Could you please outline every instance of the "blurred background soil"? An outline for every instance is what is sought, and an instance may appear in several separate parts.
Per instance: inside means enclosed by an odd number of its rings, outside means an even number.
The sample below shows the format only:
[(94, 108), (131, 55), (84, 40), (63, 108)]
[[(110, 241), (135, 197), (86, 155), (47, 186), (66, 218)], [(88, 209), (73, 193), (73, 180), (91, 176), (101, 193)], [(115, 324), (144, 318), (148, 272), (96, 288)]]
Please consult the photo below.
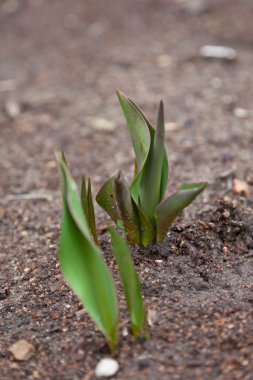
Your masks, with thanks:
[[(86, 315), (80, 312), (81, 306), (62, 280), (57, 262), (57, 248), (61, 209), (59, 181), (54, 155), (55, 150), (64, 150), (75, 178), (79, 179), (82, 174), (91, 176), (94, 192), (111, 175), (122, 168), (129, 177), (133, 170), (131, 144), (115, 91), (119, 89), (135, 100), (151, 120), (155, 121), (158, 101), (164, 99), (166, 115), (166, 144), (171, 166), (170, 192), (183, 182), (209, 181), (208, 190), (186, 211), (163, 249), (167, 254), (163, 264), (154, 268), (150, 256), (137, 264), (144, 283), (144, 294), (149, 308), (156, 310), (160, 317), (152, 329), (152, 341), (135, 343), (129, 336), (125, 337), (117, 358), (121, 368), (117, 379), (253, 379), (252, 301), (253, 278), (252, 248), (253, 124), (253, 2), (249, 0), (110, 0), (106, 1), (90, 0), (0, 0), (0, 207), (1, 227), (0, 278), (0, 378), (5, 379), (91, 379), (96, 361), (107, 354), (103, 347), (104, 341)], [(10, 345), (22, 337), (35, 345), (36, 353), (32, 359), (23, 363), (15, 362), (8, 351)], [(235, 60), (202, 58), (200, 48), (204, 45), (221, 45), (233, 48), (237, 55)], [(211, 272), (210, 287), (196, 285), (196, 279), (206, 277), (206, 270)], [(97, 209), (99, 225), (107, 223), (106, 215)], [(186, 247), (175, 249), (182, 239), (188, 241)], [(204, 260), (201, 264), (195, 257), (200, 250)], [(224, 273), (225, 278), (215, 277), (215, 272)], [(122, 303), (123, 323), (127, 320)], [(215, 226), (208, 236), (210, 223)], [(106, 234), (102, 243), (108, 247)], [(226, 220), (227, 210), (232, 217)], [(202, 225), (194, 221), (202, 219)]]

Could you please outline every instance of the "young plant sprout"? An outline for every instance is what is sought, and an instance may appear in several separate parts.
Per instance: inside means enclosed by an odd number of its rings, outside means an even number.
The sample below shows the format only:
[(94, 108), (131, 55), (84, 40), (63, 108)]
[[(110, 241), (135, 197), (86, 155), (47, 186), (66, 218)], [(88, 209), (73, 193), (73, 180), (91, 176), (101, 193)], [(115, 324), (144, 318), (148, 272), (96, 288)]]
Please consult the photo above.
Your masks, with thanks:
[[(112, 277), (97, 245), (98, 241), (95, 225), (95, 220), (90, 181), (88, 181), (88, 187), (87, 191), (85, 178), (82, 179), (81, 198), (80, 198), (77, 190), (77, 186), (68, 168), (66, 160), (62, 152), (56, 156), (61, 178), (61, 185), (63, 201), (63, 210), (59, 251), (59, 257), (61, 268), (70, 286), (80, 299), (93, 320), (98, 327), (105, 336), (112, 353), (117, 349), (118, 341), (118, 305), (115, 286)], [(136, 337), (140, 336), (146, 325), (146, 316), (141, 291), (140, 282), (132, 261), (128, 247), (116, 231), (110, 227), (110, 232), (113, 245), (113, 250), (120, 272), (122, 278), (123, 286), (130, 314), (133, 332)]]
[[(172, 223), (179, 213), (186, 207), (203, 191), (207, 184), (203, 182), (183, 185), (171, 196), (164, 200), (169, 174), (169, 165), (164, 143), (165, 135), (163, 102), (160, 102), (156, 130), (151, 124), (136, 104), (122, 93), (118, 92), (118, 97), (125, 116), (130, 133), (135, 154), (135, 171), (133, 180), (129, 187), (121, 172), (107, 180), (98, 193), (96, 199), (98, 203), (109, 215), (119, 228), (124, 231), (129, 244), (147, 246), (152, 243), (159, 243), (163, 242)], [(56, 157), (60, 172), (63, 203), (63, 211), (59, 252), (59, 256), (61, 268), (70, 286), (80, 299), (93, 320), (106, 338), (111, 351), (115, 351), (118, 343), (118, 305), (116, 291), (112, 277), (100, 251), (96, 226), (90, 179), (82, 178), (81, 196), (79, 196), (76, 184), (69, 170), (64, 154), (60, 153)], [(138, 337), (144, 333), (148, 338), (146, 315), (142, 296), (140, 281), (134, 266), (128, 246), (119, 234), (113, 228), (109, 227), (112, 245), (112, 250), (118, 266), (129, 311), (134, 336)]]
[(206, 182), (187, 184), (181, 186), (176, 193), (164, 200), (164, 196), (168, 182), (169, 170), (168, 160), (165, 148), (165, 130), (163, 102), (161, 101), (159, 106), (156, 130), (152, 125), (137, 105), (132, 100), (128, 98), (121, 92), (117, 92), (118, 97), (129, 129), (135, 154), (135, 171), (133, 180), (129, 187), (121, 172), (117, 175), (112, 177), (102, 186), (97, 195), (96, 199), (98, 203), (109, 215), (119, 228), (124, 230), (129, 244), (134, 245), (142, 245), (145, 247), (152, 243), (162, 243), (166, 236), (171, 225), (180, 212), (193, 201), (205, 188), (207, 184)]

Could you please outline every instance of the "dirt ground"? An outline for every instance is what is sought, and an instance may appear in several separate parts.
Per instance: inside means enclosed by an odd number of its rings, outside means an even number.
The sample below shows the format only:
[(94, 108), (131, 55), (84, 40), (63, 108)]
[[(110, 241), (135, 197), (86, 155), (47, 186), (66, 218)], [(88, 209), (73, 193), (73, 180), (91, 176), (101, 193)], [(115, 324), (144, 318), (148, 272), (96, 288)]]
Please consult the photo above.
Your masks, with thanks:
[[(158, 102), (161, 98), (165, 101), (167, 127), (166, 141), (171, 167), (170, 192), (183, 182), (209, 181), (209, 188), (177, 221), (163, 246), (133, 250), (133, 256), (142, 280), (145, 302), (152, 318), (151, 341), (134, 341), (130, 334), (124, 334), (116, 357), (121, 367), (114, 379), (253, 380), (253, 375), (253, 143), (253, 4), (251, 0), (180, 0), (111, 0), (105, 1), (83, 0), (0, 0), (0, 7), (0, 171), (1, 175), (0, 198), (1, 233), (0, 266), (0, 379), (5, 380), (19, 379), (87, 380), (94, 378), (94, 369), (98, 360), (109, 355), (104, 340), (62, 278), (57, 258), (61, 205), (58, 174), (54, 159), (54, 151), (64, 149), (75, 178), (79, 179), (83, 173), (92, 177), (94, 192), (111, 175), (122, 168), (128, 176), (132, 173), (132, 153), (127, 128), (115, 94), (116, 87), (133, 98), (154, 122)], [(199, 48), (206, 44), (230, 46), (237, 51), (237, 59), (231, 62), (200, 58)], [(18, 339), (25, 339), (35, 346), (36, 352), (29, 361), (15, 362), (8, 349)], [(126, 308), (119, 285), (121, 312), (121, 330), (129, 330)], [(107, 234), (100, 235), (107, 262), (114, 271)], [(107, 221), (106, 215), (98, 208), (98, 225), (103, 226)], [(240, 195), (235, 180), (242, 180), (246, 190)]]

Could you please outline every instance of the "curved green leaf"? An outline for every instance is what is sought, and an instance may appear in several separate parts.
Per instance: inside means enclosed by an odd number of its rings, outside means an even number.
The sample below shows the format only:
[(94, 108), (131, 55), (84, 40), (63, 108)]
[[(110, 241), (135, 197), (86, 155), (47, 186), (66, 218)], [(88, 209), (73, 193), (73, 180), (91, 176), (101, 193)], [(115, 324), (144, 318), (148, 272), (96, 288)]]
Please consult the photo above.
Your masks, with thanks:
[[(151, 124), (136, 104), (132, 100), (128, 98), (121, 92), (117, 92), (130, 132), (135, 153), (137, 163), (135, 171), (135, 177), (130, 187), (130, 193), (133, 201), (138, 211), (139, 219), (141, 226), (141, 244), (146, 246), (155, 241), (155, 218), (154, 214), (155, 208), (160, 201), (166, 189), (168, 177), (168, 162), (166, 152), (164, 146), (164, 141), (163, 132), (164, 128), (162, 106), (160, 108), (157, 138), (155, 138), (155, 130)], [(151, 203), (150, 198), (150, 186), (153, 187), (153, 181), (152, 177), (155, 173), (156, 182), (155, 193), (158, 197), (153, 196)], [(155, 158), (152, 160), (154, 140), (155, 142)], [(151, 174), (150, 170), (151, 166), (154, 167)], [(147, 131), (149, 134), (149, 138), (147, 138)], [(157, 170), (159, 170), (159, 174), (157, 176)], [(152, 204), (152, 213), (150, 210)], [(152, 196), (154, 191), (151, 191)], [(162, 168), (158, 168), (162, 165)]]
[(143, 210), (145, 210), (145, 214), (150, 221), (155, 224), (155, 210), (157, 206), (160, 202), (162, 169), (163, 165), (164, 149), (165, 128), (164, 123), (164, 114), (163, 103), (161, 100), (159, 108), (157, 123), (157, 128), (155, 131), (154, 140), (150, 148), (148, 156), (144, 166), (142, 172), (141, 182), (139, 191), (140, 201), (140, 205)]
[(93, 200), (91, 188), (91, 182), (89, 177), (88, 181), (87, 200), (89, 212), (89, 218), (88, 220), (91, 232), (93, 236), (94, 240), (97, 245), (99, 244), (96, 228), (95, 216)]
[(131, 102), (129, 98), (127, 98), (122, 92), (118, 91), (117, 92), (118, 97), (127, 122), (128, 129), (129, 129), (136, 158), (139, 171), (146, 159), (148, 152), (150, 144), (150, 138), (149, 131), (147, 127), (146, 123), (142, 116)]
[(85, 176), (82, 176), (81, 191), (81, 198), (80, 196), (82, 208), (84, 213), (87, 220), (88, 222), (89, 215), (87, 199), (87, 195), (86, 180)]
[(98, 245), (99, 243), (96, 228), (95, 215), (94, 211), (94, 207), (91, 189), (91, 185), (90, 178), (88, 180), (88, 187), (86, 190), (86, 180), (84, 176), (82, 177), (81, 194), (81, 202), (82, 208), (88, 223), (90, 231), (96, 244)]
[(103, 184), (98, 193), (96, 197), (96, 200), (99, 205), (103, 208), (116, 224), (120, 226), (122, 221), (120, 219), (119, 211), (117, 205), (115, 197), (115, 180), (116, 176), (113, 176)]
[(140, 336), (143, 330), (147, 327), (145, 310), (141, 290), (141, 286), (139, 278), (134, 266), (128, 246), (126, 244), (119, 234), (112, 228), (108, 228), (109, 232), (110, 232), (113, 250), (113, 253), (116, 259), (119, 269), (122, 282), (130, 316), (134, 335), (136, 336)]
[[(161, 179), (160, 190), (160, 201), (161, 201), (166, 191), (168, 181), (169, 173), (169, 166), (167, 154), (165, 147), (164, 146), (163, 153), (163, 162)], [(149, 129), (150, 135), (150, 141), (151, 141), (150, 145), (153, 144), (155, 132), (155, 130), (153, 126), (148, 119), (144, 114), (137, 104), (135, 104), (130, 98), (129, 100), (130, 102), (141, 115), (146, 122), (147, 125)]]
[(141, 246), (142, 244), (145, 248), (146, 247), (150, 244), (154, 243), (156, 239), (156, 231), (154, 227), (147, 218), (143, 211), (139, 206), (135, 204), (136, 209), (137, 209), (139, 221), (140, 222), (141, 240)]
[(61, 268), (67, 280), (71, 287), (81, 300), (93, 320), (106, 337), (109, 345), (113, 351), (116, 349), (118, 340), (118, 308), (115, 287), (110, 273), (102, 257), (98, 248), (92, 241), (91, 235), (85, 215), (83, 212), (80, 199), (77, 190), (77, 186), (70, 173), (66, 165), (62, 156), (58, 154), (56, 157), (60, 171), (63, 200), (63, 211), (59, 255)]
[(203, 183), (187, 184), (180, 187), (177, 192), (164, 201), (159, 204), (156, 209), (157, 238), (158, 243), (162, 242), (165, 238), (170, 226), (174, 220), (182, 210), (186, 207), (204, 190), (208, 183), (204, 182)]
[(139, 244), (141, 243), (140, 228), (138, 218), (138, 214), (135, 207), (134, 202), (132, 201), (127, 182), (125, 181), (124, 177), (120, 171), (115, 180), (115, 196), (122, 221), (123, 221), (124, 227), (129, 243), (133, 245)]

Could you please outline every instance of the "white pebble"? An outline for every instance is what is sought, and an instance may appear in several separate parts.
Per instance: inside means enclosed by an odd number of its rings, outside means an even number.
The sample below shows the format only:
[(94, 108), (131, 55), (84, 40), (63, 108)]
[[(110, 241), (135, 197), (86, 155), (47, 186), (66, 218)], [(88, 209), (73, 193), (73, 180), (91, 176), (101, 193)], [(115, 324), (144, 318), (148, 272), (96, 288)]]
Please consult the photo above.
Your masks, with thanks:
[(105, 131), (110, 132), (116, 129), (117, 125), (113, 122), (103, 118), (93, 117), (88, 117), (86, 120), (88, 124), (89, 124), (96, 129)]
[(105, 358), (101, 360), (100, 360), (96, 366), (95, 371), (96, 378), (97, 377), (110, 377), (117, 373), (117, 372), (119, 369), (119, 365), (117, 361), (113, 359), (109, 358)]
[(200, 55), (205, 58), (214, 58), (218, 59), (231, 60), (231, 61), (236, 59), (237, 55), (235, 50), (229, 47), (223, 46), (203, 45), (200, 49)]
[(240, 118), (246, 118), (248, 115), (248, 111), (245, 109), (244, 108), (236, 107), (233, 112), (235, 117)]
[(7, 115), (8, 116), (12, 119), (14, 119), (18, 117), (21, 111), (20, 106), (16, 101), (12, 100), (8, 100), (5, 105), (5, 111)]

